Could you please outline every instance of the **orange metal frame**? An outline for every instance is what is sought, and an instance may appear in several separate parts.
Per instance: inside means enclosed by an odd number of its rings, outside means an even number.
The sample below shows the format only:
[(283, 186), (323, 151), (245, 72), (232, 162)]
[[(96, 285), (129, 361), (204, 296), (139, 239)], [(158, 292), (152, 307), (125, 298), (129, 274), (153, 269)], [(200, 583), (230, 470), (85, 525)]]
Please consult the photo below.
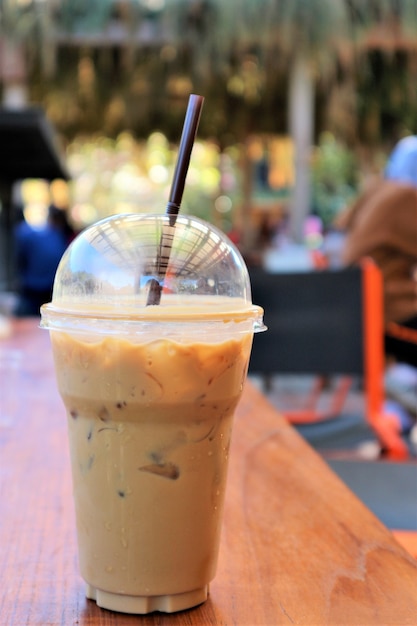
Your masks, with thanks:
[[(364, 379), (365, 399), (365, 413), (367, 421), (378, 437), (386, 457), (399, 460), (406, 459), (409, 455), (408, 449), (401, 436), (400, 424), (397, 416), (384, 412), (384, 348), (383, 339), (384, 333), (383, 310), (383, 285), (381, 272), (372, 259), (367, 258), (361, 262), (362, 272), (362, 299)], [(348, 376), (341, 377), (329, 405), (326, 410), (318, 411), (317, 405), (325, 384), (325, 378), (318, 376), (306, 402), (306, 409), (285, 411), (285, 415), (290, 422), (296, 424), (308, 423), (331, 418), (340, 413), (342, 409), (352, 384), (352, 378)]]
[(339, 414), (342, 410), (352, 384), (352, 378), (347, 376), (341, 377), (337, 384), (331, 399), (327, 407), (320, 410), (317, 408), (324, 389), (326, 385), (326, 377), (321, 376), (317, 376), (313, 383), (310, 391), (307, 395), (304, 403), (305, 408), (290, 410), (284, 412), (287, 419), (294, 424), (302, 424), (329, 419)]
[(384, 374), (384, 348), (383, 341), (384, 333), (383, 310), (382, 306), (383, 298), (383, 285), (381, 272), (371, 259), (364, 259), (362, 263), (363, 273), (363, 304), (364, 338), (365, 391), (366, 415), (368, 422), (377, 434), (386, 454), (389, 458), (401, 460), (409, 456), (408, 448), (401, 437), (400, 425), (397, 416), (384, 412), (384, 403), (385, 393), (383, 384)]

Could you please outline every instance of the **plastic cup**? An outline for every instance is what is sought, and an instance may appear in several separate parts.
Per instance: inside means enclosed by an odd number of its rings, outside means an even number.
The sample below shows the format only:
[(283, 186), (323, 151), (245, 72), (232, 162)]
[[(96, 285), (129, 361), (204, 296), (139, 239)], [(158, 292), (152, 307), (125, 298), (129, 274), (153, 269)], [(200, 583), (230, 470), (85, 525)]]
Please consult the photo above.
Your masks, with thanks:
[(219, 544), (233, 416), (246, 377), (253, 333), (264, 329), (261, 308), (252, 305), (247, 270), (240, 254), (219, 230), (196, 218), (178, 217), (173, 233), (160, 305), (145, 306), (150, 280), (159, 278), (157, 269), (162, 231), (170, 227), (166, 217), (151, 215), (123, 215), (101, 221), (80, 234), (65, 253), (57, 271), (52, 302), (42, 307), (42, 326), (50, 330), (58, 387), (67, 411), (81, 575), (87, 583), (86, 595), (102, 607), (127, 613), (171, 612), (196, 606), (207, 598), (209, 584), (215, 575)]

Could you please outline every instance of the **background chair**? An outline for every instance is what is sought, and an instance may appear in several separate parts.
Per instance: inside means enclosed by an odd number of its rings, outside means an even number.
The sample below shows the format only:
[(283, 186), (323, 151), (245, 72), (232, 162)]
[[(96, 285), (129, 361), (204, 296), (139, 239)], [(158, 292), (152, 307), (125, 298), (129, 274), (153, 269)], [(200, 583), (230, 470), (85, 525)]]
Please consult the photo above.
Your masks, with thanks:
[[(303, 272), (270, 274), (258, 268), (250, 270), (253, 302), (264, 307), (267, 332), (255, 336), (249, 370), (249, 374), (261, 374), (267, 387), (273, 375), (282, 374), (315, 374), (316, 382), (306, 402), (306, 408), (300, 411), (283, 411), (290, 422), (297, 423), (313, 422), (340, 415), (354, 375), (362, 377), (364, 388), (365, 418), (377, 437), (386, 456), (395, 459), (405, 459), (409, 456), (408, 448), (401, 436), (400, 425), (396, 416), (384, 413), (384, 390), (383, 386), (384, 368), (382, 284), (381, 273), (371, 259), (365, 259), (360, 266), (334, 270), (330, 269)], [(318, 410), (318, 402), (326, 380), (329, 376), (341, 376), (339, 385), (327, 410)]]

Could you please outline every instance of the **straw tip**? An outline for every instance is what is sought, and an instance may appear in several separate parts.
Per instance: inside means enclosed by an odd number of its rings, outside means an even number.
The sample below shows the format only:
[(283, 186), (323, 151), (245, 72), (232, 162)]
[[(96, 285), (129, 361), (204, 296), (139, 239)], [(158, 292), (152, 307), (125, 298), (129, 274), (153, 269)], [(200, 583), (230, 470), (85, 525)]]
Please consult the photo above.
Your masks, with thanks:
[(204, 96), (196, 94), (190, 94), (189, 99), (190, 100), (196, 100), (202, 103), (204, 100)]

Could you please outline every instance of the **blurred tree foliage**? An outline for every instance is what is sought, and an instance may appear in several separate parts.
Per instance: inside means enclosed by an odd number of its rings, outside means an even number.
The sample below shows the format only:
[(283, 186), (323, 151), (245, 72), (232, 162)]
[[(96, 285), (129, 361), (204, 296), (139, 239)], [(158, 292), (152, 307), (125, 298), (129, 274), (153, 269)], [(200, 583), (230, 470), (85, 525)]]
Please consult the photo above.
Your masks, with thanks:
[[(185, 103), (190, 92), (204, 93), (206, 100), (200, 130), (202, 136), (216, 136), (224, 146), (238, 142), (253, 132), (285, 133), (288, 129), (287, 96), (291, 59), (303, 47), (308, 53), (316, 86), (316, 139), (323, 130), (330, 130), (349, 143), (384, 141), (393, 143), (400, 133), (417, 131), (417, 0), (187, 0), (29, 0), (0, 0), (0, 39), (24, 45), (31, 102), (42, 104), (60, 131), (69, 138), (80, 132), (102, 131), (114, 137), (126, 127), (140, 137), (146, 137), (152, 130), (160, 129), (175, 141), (182, 121)], [(345, 87), (354, 95), (347, 104)]]
[(333, 135), (327, 132), (320, 137), (318, 145), (315, 150), (312, 162), (312, 194), (313, 212), (320, 217), (325, 228), (330, 226), (338, 212), (346, 206), (355, 196), (359, 178), (359, 172), (358, 163), (352, 152), (335, 139)]

